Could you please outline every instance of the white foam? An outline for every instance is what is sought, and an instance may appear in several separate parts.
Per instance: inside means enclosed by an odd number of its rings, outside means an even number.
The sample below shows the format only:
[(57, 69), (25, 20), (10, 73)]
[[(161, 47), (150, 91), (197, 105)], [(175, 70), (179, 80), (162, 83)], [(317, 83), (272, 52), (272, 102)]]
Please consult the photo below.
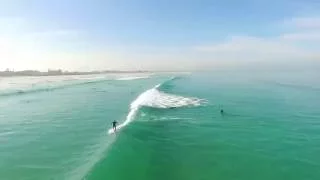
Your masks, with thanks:
[(149, 78), (149, 76), (135, 76), (131, 77), (123, 77), (116, 79), (119, 80), (130, 80), (143, 79)]
[[(162, 92), (158, 90), (160, 84), (153, 88), (146, 91), (141, 94), (132, 102), (130, 106), (130, 110), (127, 116), (125, 121), (121, 124), (117, 126), (117, 131), (129, 124), (134, 118), (140, 107), (144, 106), (148, 107), (159, 108), (176, 108), (186, 106), (197, 106), (202, 105), (200, 104), (204, 102), (204, 100), (196, 98), (185, 97), (166, 93)], [(111, 127), (108, 131), (109, 135), (110, 134), (114, 133), (113, 127), (112, 129)]]

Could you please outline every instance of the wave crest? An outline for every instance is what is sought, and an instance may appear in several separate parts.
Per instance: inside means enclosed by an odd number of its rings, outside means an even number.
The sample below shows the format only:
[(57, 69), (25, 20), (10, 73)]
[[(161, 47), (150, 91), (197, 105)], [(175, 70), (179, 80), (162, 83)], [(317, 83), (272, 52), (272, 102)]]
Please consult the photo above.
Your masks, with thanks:
[(128, 80), (126, 81), (130, 80), (145, 79), (149, 78), (149, 76), (130, 76), (128, 77), (123, 77), (116, 79), (119, 80), (125, 81)]
[[(165, 93), (160, 91), (159, 88), (162, 85), (160, 84), (148, 90), (139, 95), (131, 104), (130, 106), (130, 110), (127, 116), (125, 121), (121, 124), (117, 126), (118, 130), (129, 124), (134, 118), (138, 111), (140, 107), (146, 106), (144, 107), (161, 108), (175, 108), (189, 106), (199, 106), (207, 101), (197, 98), (189, 97), (185, 97), (172, 94)], [(110, 134), (114, 133), (114, 131), (112, 127), (108, 132)]]
[(139, 95), (137, 99), (131, 103), (131, 109), (137, 108), (141, 106), (144, 106), (156, 108), (174, 108), (186, 106), (199, 106), (204, 100), (196, 98), (186, 97), (170, 94), (159, 91), (158, 89), (159, 85), (155, 87), (146, 91), (140, 95)]

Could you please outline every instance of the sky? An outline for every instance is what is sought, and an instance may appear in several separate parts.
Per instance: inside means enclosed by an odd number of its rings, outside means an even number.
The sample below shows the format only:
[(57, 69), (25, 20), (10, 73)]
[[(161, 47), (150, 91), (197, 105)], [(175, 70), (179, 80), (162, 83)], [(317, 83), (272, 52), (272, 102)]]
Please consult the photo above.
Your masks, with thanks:
[(159, 1), (151, 0), (0, 0), (0, 71), (8, 68), (16, 70), (34, 69), (44, 71), (50, 68), (74, 71), (109, 70), (166, 70), (187, 71), (200, 70), (243, 69), (258, 70), (262, 69), (299, 70), (320, 69), (320, 1), (314, 0), (198, 0), (163, 0)]

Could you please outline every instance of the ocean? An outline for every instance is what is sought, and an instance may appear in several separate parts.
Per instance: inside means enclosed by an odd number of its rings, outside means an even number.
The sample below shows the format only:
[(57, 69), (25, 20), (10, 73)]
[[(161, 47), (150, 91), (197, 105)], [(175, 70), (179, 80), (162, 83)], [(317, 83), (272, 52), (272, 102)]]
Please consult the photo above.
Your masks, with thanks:
[[(0, 79), (0, 180), (126, 180), (130, 179), (149, 180), (272, 180), (320, 180), (320, 72), (204, 72), (203, 73), (121, 74), (108, 74), (77, 76), (27, 77), (5, 77)], [(113, 134), (111, 129), (114, 119), (119, 123), (117, 132)]]

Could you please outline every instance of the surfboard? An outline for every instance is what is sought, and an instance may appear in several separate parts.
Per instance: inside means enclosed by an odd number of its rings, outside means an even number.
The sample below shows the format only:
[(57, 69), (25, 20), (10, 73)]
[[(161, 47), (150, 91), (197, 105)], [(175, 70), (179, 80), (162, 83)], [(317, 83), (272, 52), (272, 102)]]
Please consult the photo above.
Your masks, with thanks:
[(116, 131), (115, 132), (113, 128), (111, 128), (108, 130), (108, 134), (113, 134), (119, 132), (124, 126), (124, 124), (121, 124), (116, 127)]
[(111, 134), (115, 133), (114, 129), (112, 128), (108, 130), (108, 134)]

